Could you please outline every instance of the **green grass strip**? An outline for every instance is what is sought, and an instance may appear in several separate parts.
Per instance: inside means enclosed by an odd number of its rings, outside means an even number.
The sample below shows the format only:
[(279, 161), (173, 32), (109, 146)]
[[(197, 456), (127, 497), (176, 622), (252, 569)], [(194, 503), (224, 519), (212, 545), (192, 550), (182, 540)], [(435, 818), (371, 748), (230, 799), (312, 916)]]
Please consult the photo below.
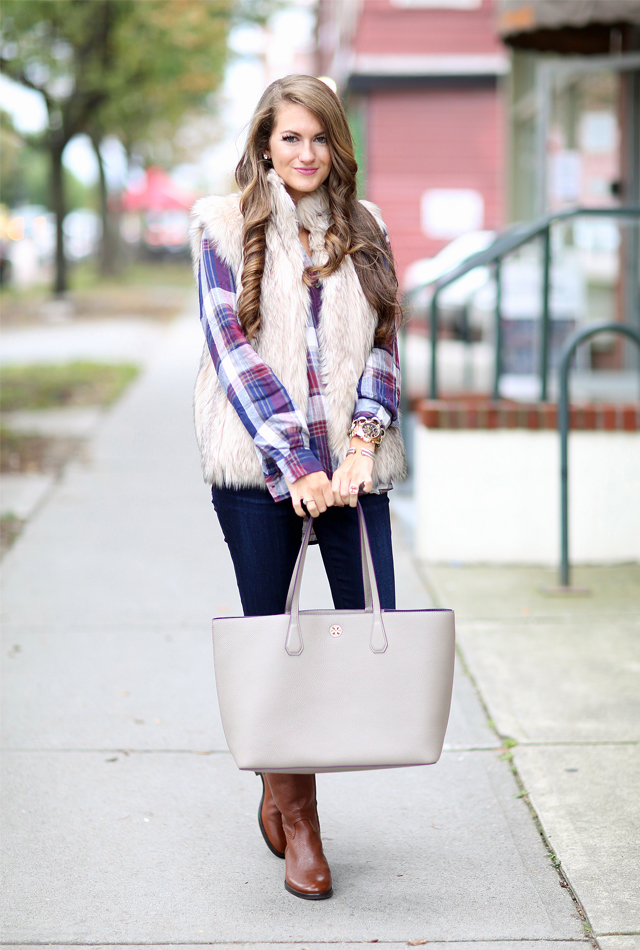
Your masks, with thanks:
[(139, 367), (129, 363), (111, 364), (76, 361), (64, 364), (7, 366), (3, 367), (0, 376), (0, 406), (3, 412), (70, 406), (109, 405), (115, 401), (139, 373)]

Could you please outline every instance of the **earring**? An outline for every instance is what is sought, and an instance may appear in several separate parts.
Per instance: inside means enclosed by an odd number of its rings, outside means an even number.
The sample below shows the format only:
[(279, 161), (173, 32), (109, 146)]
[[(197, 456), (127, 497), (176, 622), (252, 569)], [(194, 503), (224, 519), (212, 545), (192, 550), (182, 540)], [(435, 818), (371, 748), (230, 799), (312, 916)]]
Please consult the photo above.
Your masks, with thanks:
[(267, 153), (263, 153), (263, 158), (265, 161), (269, 161), (270, 159), (269, 155)]

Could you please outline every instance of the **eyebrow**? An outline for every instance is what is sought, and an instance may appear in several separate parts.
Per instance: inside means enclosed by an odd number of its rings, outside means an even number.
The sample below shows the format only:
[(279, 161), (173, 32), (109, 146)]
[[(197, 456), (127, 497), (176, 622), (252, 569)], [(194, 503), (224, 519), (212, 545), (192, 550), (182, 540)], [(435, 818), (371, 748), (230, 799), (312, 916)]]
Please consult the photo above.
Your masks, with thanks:
[[(290, 134), (300, 135), (302, 134), (298, 131), (289, 129), (288, 130), (284, 130), (280, 133), (281, 135)], [(326, 131), (322, 130), (315, 134), (318, 135), (326, 135)]]

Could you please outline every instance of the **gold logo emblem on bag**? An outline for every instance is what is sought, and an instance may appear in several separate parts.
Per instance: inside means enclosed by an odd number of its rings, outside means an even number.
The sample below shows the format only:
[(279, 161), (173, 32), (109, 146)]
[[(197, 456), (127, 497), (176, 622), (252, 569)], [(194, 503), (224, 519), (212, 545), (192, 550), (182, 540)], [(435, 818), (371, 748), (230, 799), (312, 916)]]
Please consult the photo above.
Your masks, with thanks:
[(343, 631), (341, 625), (335, 624), (330, 627), (330, 635), (335, 638), (340, 637)]

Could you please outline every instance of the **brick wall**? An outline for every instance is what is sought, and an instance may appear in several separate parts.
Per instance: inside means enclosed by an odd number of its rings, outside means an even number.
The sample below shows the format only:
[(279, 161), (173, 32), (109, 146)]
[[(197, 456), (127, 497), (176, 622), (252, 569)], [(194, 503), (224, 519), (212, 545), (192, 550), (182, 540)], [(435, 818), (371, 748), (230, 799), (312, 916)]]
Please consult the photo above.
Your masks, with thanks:
[[(428, 429), (479, 430), (511, 429), (546, 430), (556, 430), (558, 423), (558, 405), (553, 403), (519, 403), (507, 400), (493, 400), (482, 397), (473, 400), (467, 399), (434, 400), (422, 399), (414, 401), (413, 408), (420, 423)], [(569, 408), (569, 429), (579, 431), (640, 432), (640, 403), (619, 404), (599, 403), (571, 404)]]

